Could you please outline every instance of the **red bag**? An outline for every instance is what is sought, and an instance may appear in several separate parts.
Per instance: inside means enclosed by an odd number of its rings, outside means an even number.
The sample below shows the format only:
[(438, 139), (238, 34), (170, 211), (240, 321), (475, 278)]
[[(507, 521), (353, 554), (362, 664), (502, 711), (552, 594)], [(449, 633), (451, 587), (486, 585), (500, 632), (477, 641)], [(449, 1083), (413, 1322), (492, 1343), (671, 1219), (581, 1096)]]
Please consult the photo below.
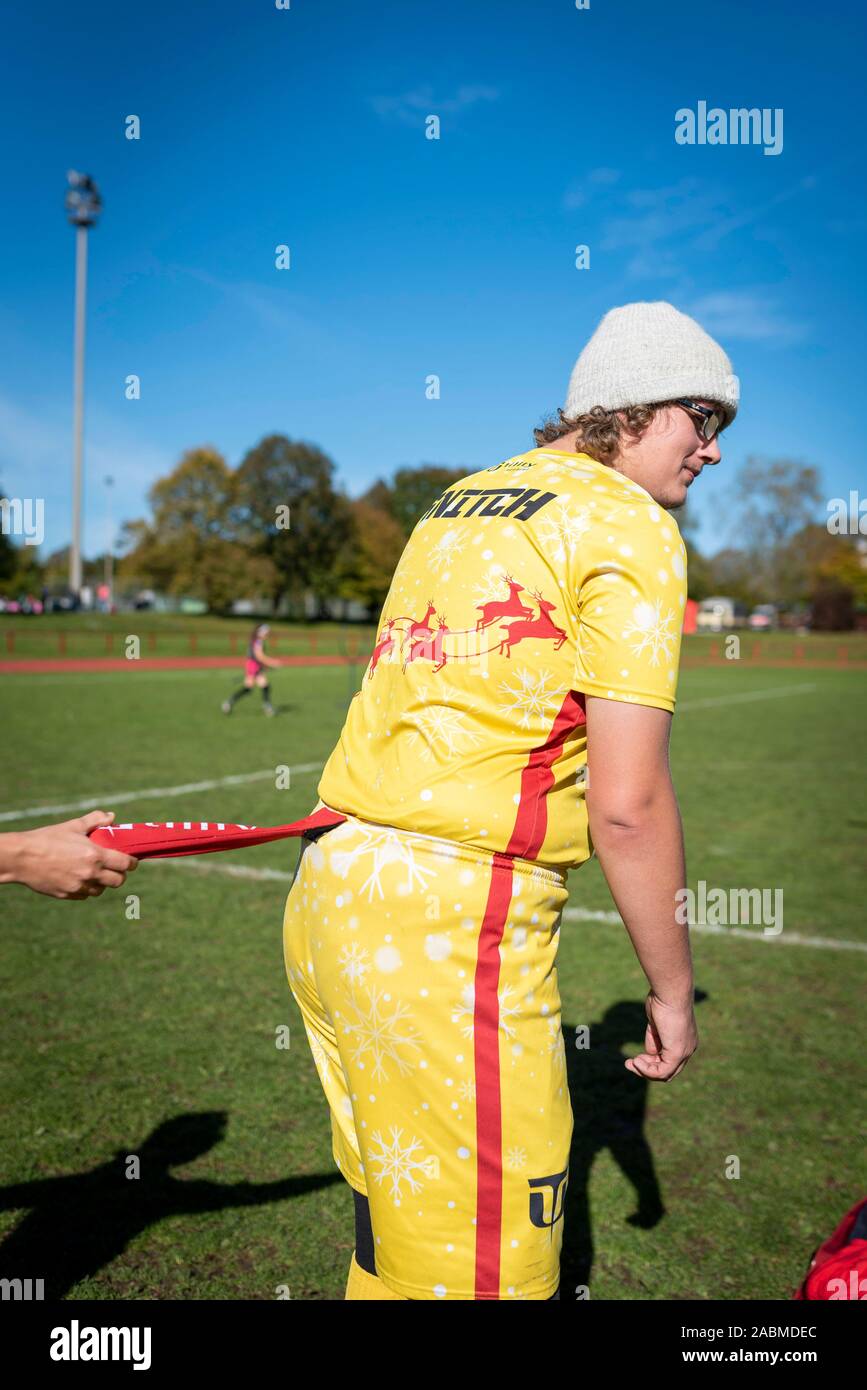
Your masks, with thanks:
[(830, 1238), (815, 1251), (807, 1274), (793, 1297), (804, 1300), (854, 1300), (867, 1301), (867, 1196), (855, 1204), (842, 1220)]
[(198, 821), (175, 821), (164, 823), (127, 823), (97, 827), (89, 833), (94, 843), (115, 848), (140, 859), (200, 854), (235, 849), (332, 828), (344, 822), (346, 817), (327, 808), (321, 808), (301, 820), (278, 827), (259, 827), (225, 823), (210, 823)]

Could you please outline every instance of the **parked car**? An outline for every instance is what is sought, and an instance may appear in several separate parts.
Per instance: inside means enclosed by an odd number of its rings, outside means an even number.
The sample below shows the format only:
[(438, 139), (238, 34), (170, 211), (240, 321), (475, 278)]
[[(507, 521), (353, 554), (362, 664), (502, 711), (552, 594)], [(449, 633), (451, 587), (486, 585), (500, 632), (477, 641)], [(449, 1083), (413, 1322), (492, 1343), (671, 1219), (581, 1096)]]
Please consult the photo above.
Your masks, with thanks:
[(763, 631), (775, 628), (779, 626), (779, 617), (777, 607), (772, 604), (757, 605), (749, 617), (749, 627), (753, 630)]
[(702, 600), (699, 605), (696, 620), (697, 632), (719, 632), (733, 629), (744, 625), (747, 620), (747, 606), (731, 597), (716, 596)]
[(48, 596), (45, 603), (45, 611), (53, 613), (75, 611), (79, 609), (80, 603), (78, 596), (70, 592)]

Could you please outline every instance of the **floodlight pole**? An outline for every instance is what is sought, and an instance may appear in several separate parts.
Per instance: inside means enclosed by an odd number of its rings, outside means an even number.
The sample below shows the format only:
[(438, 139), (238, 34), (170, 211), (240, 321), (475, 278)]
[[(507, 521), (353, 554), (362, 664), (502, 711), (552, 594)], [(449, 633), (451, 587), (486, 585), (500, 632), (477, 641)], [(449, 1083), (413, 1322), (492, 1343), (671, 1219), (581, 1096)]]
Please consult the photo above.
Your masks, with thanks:
[(76, 231), (76, 273), (74, 351), (74, 396), (72, 533), (70, 550), (69, 583), (72, 593), (79, 594), (82, 583), (81, 532), (84, 384), (85, 318), (87, 259), (87, 226), (79, 225)]
[(69, 587), (74, 594), (79, 595), (82, 584), (81, 530), (83, 477), (84, 364), (87, 261), (87, 231), (95, 222), (102, 205), (100, 195), (93, 179), (88, 175), (70, 171), (67, 176), (70, 187), (66, 196), (66, 206), (70, 222), (76, 227), (76, 264), (74, 354), (73, 471), (72, 525), (69, 562)]

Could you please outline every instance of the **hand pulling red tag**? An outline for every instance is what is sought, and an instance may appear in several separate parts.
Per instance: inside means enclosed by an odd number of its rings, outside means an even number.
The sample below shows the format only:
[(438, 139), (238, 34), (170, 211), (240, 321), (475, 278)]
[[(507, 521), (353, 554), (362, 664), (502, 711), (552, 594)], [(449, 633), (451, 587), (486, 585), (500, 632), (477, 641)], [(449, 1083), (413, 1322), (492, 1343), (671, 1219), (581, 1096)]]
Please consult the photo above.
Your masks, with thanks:
[(97, 844), (113, 847), (139, 859), (168, 857), (224, 851), (302, 835), (310, 830), (335, 827), (346, 820), (346, 816), (325, 807), (300, 820), (279, 827), (259, 827), (225, 823), (212, 823), (197, 821), (175, 821), (163, 823), (125, 823), (98, 827), (90, 832), (90, 838)]

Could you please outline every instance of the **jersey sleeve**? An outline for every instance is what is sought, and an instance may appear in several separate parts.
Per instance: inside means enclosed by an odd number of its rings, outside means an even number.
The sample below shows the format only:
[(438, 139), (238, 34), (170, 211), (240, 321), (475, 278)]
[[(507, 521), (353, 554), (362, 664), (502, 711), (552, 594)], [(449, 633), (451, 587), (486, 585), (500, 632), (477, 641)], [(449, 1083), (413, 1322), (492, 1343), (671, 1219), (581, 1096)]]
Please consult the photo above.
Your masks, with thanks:
[(646, 502), (617, 508), (618, 515), (595, 523), (581, 542), (576, 580), (578, 634), (574, 688), (591, 695), (674, 711), (683, 620), (687, 592), (686, 551), (674, 519), (648, 498)]

